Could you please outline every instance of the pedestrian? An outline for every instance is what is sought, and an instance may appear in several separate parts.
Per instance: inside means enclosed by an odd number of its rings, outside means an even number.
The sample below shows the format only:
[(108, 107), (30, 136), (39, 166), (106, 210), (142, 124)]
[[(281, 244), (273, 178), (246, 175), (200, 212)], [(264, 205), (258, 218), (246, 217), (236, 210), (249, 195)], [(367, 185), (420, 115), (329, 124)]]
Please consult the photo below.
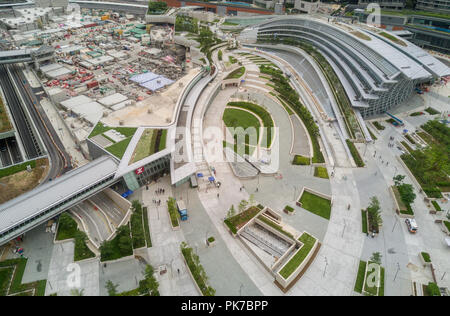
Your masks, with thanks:
[(240, 193), (242, 191), (242, 187), (240, 187)]
[(180, 274), (180, 269), (177, 269), (178, 275)]
[(219, 193), (217, 193), (217, 198), (219, 198)]
[(256, 189), (256, 192), (260, 191), (259, 190), (258, 186)]
[(388, 166), (389, 162), (387, 160), (386, 166)]

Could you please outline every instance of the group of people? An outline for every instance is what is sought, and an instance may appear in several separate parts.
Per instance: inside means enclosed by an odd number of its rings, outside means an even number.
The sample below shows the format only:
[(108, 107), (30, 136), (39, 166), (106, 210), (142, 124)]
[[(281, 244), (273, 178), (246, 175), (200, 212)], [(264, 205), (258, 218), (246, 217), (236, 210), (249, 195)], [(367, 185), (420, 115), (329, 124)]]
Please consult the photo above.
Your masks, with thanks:
[(159, 199), (160, 200), (153, 199), (153, 203), (157, 205), (158, 206), (162, 205), (161, 204), (161, 200)]
[(155, 194), (157, 195), (164, 194), (165, 193), (165, 189), (161, 188), (157, 188), (159, 189), (155, 190)]

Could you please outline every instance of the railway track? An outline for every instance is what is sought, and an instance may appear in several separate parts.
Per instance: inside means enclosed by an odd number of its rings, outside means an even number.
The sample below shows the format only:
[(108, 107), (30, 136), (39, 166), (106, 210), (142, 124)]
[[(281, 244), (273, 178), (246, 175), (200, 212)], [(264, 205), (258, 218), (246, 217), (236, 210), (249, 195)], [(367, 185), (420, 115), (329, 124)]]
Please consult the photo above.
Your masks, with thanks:
[[(35, 158), (42, 156), (43, 152), (38, 143), (30, 123), (25, 114), (24, 108), (26, 108), (42, 140), (47, 151), (50, 162), (50, 170), (44, 182), (53, 180), (72, 168), (70, 155), (65, 151), (64, 146), (52, 125), (40, 103), (33, 92), (20, 68), (15, 65), (9, 66), (0, 66), (0, 76), (2, 87), (5, 86), (9, 96), (8, 103), (14, 110), (13, 116), (15, 121), (23, 135), (19, 132), (23, 143), (28, 145), (26, 151), (29, 159)], [(35, 152), (32, 151), (31, 143), (35, 147)], [(19, 93), (22, 97), (24, 104), (20, 101)], [(18, 91), (14, 88), (14, 83), (16, 87)]]

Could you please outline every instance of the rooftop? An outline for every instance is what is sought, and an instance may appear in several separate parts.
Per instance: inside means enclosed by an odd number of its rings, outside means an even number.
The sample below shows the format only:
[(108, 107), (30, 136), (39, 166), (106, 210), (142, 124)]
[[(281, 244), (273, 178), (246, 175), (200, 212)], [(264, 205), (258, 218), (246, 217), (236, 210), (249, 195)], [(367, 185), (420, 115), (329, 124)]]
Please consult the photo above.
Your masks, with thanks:
[(118, 164), (112, 157), (104, 156), (88, 164), (69, 172), (54, 180), (41, 185), (35, 189), (20, 196), (1, 205), (0, 214), (0, 232), (7, 230), (13, 225), (16, 225), (38, 214), (39, 212), (56, 204), (60, 201), (74, 195), (79, 191), (98, 182), (116, 172)]

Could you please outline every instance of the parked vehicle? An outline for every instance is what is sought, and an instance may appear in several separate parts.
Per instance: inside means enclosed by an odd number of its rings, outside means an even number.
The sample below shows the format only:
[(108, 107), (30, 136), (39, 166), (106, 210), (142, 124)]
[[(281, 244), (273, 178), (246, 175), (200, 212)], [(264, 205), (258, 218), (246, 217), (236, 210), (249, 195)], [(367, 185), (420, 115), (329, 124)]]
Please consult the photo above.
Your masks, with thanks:
[(410, 233), (416, 233), (418, 229), (418, 226), (415, 220), (416, 219), (409, 219), (409, 218), (405, 220), (405, 222), (407, 226)]
[(180, 200), (177, 201), (177, 206), (180, 217), (182, 221), (186, 221), (188, 218), (187, 209), (184, 203), (184, 201)]

